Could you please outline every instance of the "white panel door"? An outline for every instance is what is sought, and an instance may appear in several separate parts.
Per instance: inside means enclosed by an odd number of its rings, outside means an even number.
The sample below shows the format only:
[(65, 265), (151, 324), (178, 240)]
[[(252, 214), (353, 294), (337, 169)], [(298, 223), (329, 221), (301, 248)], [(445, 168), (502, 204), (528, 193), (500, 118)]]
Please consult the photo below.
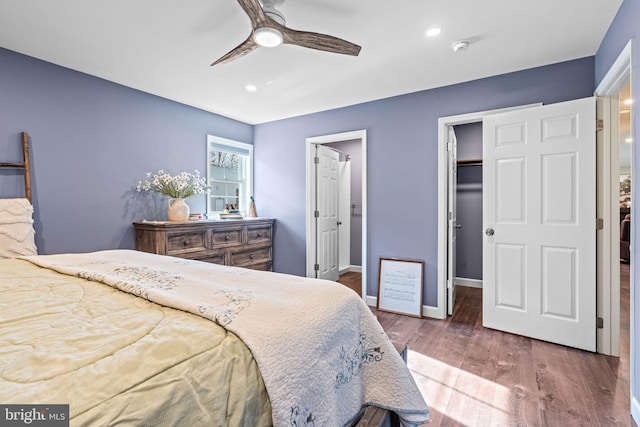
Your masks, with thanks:
[(596, 349), (596, 239), (595, 98), (588, 98), (485, 117), (483, 121), (483, 220), (485, 231), (483, 250), (483, 326), (591, 351)]
[(351, 215), (351, 161), (341, 161), (339, 164), (339, 176), (338, 180), (339, 188), (339, 225), (338, 229), (339, 245), (338, 260), (340, 272), (349, 270), (351, 262), (350, 257), (351, 246), (350, 244), (351, 238), (351, 229), (350, 225)]
[(338, 250), (339, 246), (338, 233), (339, 212), (338, 207), (338, 173), (339, 153), (319, 144), (316, 147), (316, 155), (318, 159), (316, 166), (317, 180), (316, 199), (317, 223), (317, 254), (316, 258), (318, 266), (317, 277), (324, 279), (335, 281), (339, 279)]
[(457, 142), (454, 129), (451, 125), (448, 129), (448, 153), (449, 165), (448, 169), (449, 173), (448, 180), (448, 253), (447, 290), (447, 314), (452, 316), (455, 303), (455, 296), (456, 260), (457, 222), (457, 209), (456, 205), (457, 195)]

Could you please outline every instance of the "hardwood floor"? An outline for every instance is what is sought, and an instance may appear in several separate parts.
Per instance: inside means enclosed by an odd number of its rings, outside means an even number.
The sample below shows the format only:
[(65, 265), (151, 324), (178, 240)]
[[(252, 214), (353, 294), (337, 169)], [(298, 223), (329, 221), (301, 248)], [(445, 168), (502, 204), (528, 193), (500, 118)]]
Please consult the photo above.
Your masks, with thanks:
[[(621, 358), (615, 358), (578, 350), (482, 327), (481, 289), (458, 287), (454, 315), (445, 320), (419, 319), (380, 311), (371, 308), (391, 339), (398, 342), (406, 342), (409, 349), (408, 364), (431, 410), (431, 423), (424, 426), (592, 426), (636, 426), (630, 416), (629, 377), (629, 267), (621, 264)], [(357, 279), (353, 276), (348, 278), (352, 287)]]
[(353, 290), (358, 294), (361, 295), (362, 291), (362, 277), (361, 273), (353, 272), (348, 272), (340, 275), (338, 282), (348, 287)]

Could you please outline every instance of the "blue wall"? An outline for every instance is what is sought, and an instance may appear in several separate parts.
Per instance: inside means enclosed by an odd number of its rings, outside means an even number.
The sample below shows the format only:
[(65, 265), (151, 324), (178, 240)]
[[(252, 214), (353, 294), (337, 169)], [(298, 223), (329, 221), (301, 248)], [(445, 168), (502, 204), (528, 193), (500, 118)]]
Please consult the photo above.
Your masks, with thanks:
[[(166, 219), (166, 199), (138, 193), (132, 190), (148, 171), (155, 172), (160, 169), (173, 173), (196, 170), (206, 174), (206, 135), (211, 134), (249, 143), (254, 139), (252, 126), (28, 57), (0, 48), (0, 161), (20, 160), (20, 131), (28, 131), (31, 138), (36, 241), (40, 253), (79, 252), (113, 248), (134, 248), (135, 238), (131, 222), (146, 219)], [(0, 197), (23, 196), (21, 176), (1, 181)], [(205, 196), (196, 196), (187, 200), (193, 211), (204, 212)]]
[[(640, 27), (640, 0), (625, 0), (621, 6), (614, 20), (600, 46), (595, 58), (595, 69), (596, 85), (600, 83), (622, 50), (631, 39), (637, 42), (637, 38)], [(631, 79), (632, 97), (635, 101), (632, 111), (632, 129), (635, 129), (634, 133), (633, 152), (637, 153), (638, 141), (638, 131), (640, 123), (640, 110), (638, 102), (640, 98), (640, 74), (636, 71), (638, 66), (638, 53), (636, 44), (632, 57), (633, 62)], [(632, 388), (632, 411), (636, 417), (640, 415), (640, 406), (637, 398), (640, 393), (640, 365), (637, 361), (640, 354), (640, 339), (631, 339), (635, 346), (633, 350), (635, 355), (634, 365), (636, 374)], [(635, 336), (640, 329), (640, 292), (635, 290), (635, 299), (631, 301), (633, 311), (635, 315), (635, 323), (632, 330)], [(640, 281), (640, 273), (636, 267), (640, 258), (640, 251), (633, 249), (631, 264), (632, 283), (636, 288)], [(633, 189), (632, 212), (638, 212), (640, 205), (638, 186), (634, 184)], [(632, 231), (636, 243), (640, 241), (640, 232), (637, 227), (638, 221), (634, 221)], [(636, 154), (634, 163), (632, 167), (635, 171), (636, 183), (640, 166), (640, 156)]]
[(275, 239), (275, 268), (278, 272), (305, 275), (305, 138), (363, 129), (367, 129), (368, 211), (368, 295), (377, 295), (377, 266), (380, 257), (395, 257), (425, 260), (425, 303), (434, 307), (437, 303), (437, 124), (439, 117), (539, 102), (551, 103), (591, 96), (594, 89), (594, 57), (577, 60), (405, 95), (333, 110), (257, 125), (254, 130), (255, 164), (255, 192), (261, 214), (277, 218), (278, 224)]

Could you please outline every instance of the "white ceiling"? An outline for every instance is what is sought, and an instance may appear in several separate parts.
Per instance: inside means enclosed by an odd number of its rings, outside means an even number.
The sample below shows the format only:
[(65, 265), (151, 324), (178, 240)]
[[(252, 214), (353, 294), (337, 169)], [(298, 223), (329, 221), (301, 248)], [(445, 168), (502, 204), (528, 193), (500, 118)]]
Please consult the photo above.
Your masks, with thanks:
[[(213, 67), (209, 65), (248, 37), (251, 23), (235, 0), (0, 0), (0, 46), (12, 50), (205, 110), (253, 124), (325, 110), (553, 63), (594, 55), (622, 0), (287, 0), (279, 7), (291, 28), (330, 34), (361, 45), (363, 49), (357, 58), (286, 45), (271, 49), (261, 48), (233, 62)], [(450, 45), (458, 39), (468, 39), (473, 43), (466, 52), (453, 53)], [(442, 34), (432, 39), (425, 36), (425, 31), (432, 26), (442, 27)], [(258, 86), (257, 92), (249, 93), (245, 89), (248, 83)]]

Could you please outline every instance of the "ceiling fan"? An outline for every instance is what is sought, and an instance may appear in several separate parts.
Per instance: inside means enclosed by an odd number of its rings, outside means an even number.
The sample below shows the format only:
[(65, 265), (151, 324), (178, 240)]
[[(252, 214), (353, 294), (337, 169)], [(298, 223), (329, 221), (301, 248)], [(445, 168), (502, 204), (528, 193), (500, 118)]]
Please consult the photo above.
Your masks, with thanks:
[(259, 47), (274, 47), (283, 44), (290, 44), (329, 52), (355, 56), (359, 54), (361, 47), (355, 44), (333, 36), (311, 32), (293, 30), (285, 26), (285, 20), (283, 14), (275, 8), (285, 0), (262, 0), (263, 8), (258, 0), (237, 0), (240, 5), (251, 20), (252, 30), (248, 38), (238, 46), (211, 64), (212, 66), (230, 62), (247, 54)]

